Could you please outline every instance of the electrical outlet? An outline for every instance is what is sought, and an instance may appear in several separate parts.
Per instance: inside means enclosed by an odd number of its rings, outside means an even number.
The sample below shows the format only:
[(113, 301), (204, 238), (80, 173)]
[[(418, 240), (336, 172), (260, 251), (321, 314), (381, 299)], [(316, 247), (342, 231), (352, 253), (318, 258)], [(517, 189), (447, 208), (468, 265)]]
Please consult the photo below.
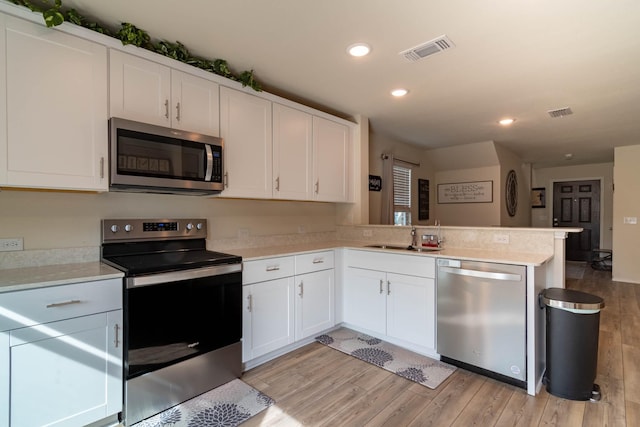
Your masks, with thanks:
[(634, 225), (637, 224), (637, 217), (624, 217), (623, 219), (623, 223), (626, 224), (630, 224)]
[(248, 239), (250, 235), (250, 233), (249, 229), (244, 228), (240, 228), (237, 232), (239, 240), (240, 239)]
[(363, 230), (363, 237), (372, 237), (373, 235), (373, 231), (371, 230)]
[(509, 242), (509, 235), (507, 234), (494, 234), (493, 238), (493, 242), (495, 243), (508, 244)]
[(0, 251), (19, 251), (23, 250), (23, 238), (4, 238), (0, 240)]

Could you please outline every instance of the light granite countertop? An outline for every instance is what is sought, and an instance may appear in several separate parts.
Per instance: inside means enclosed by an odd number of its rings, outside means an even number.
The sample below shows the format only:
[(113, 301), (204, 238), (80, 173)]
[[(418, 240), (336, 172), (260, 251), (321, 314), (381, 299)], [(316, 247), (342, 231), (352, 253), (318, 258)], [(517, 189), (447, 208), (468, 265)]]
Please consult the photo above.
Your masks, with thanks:
[(517, 252), (459, 248), (445, 248), (439, 251), (429, 251), (421, 252), (367, 247), (373, 242), (341, 241), (332, 241), (293, 245), (256, 248), (235, 249), (228, 252), (241, 256), (244, 261), (249, 261), (288, 255), (340, 248), (359, 249), (417, 256), (426, 256), (431, 257), (512, 264), (534, 266), (540, 266), (552, 258), (554, 254), (521, 253)]
[(0, 293), (52, 286), (62, 285), (76, 283), (123, 277), (123, 273), (116, 269), (100, 262), (99, 261), (82, 263), (49, 265), (45, 266), (4, 269), (0, 269)]

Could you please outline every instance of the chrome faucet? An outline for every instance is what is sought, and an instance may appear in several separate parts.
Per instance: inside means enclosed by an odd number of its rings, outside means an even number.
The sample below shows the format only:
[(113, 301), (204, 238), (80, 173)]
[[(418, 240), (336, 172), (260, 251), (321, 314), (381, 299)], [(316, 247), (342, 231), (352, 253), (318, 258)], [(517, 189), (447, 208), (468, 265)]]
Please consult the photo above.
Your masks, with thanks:
[(418, 246), (417, 238), (417, 234), (416, 227), (412, 227), (411, 232), (412, 239), (411, 246), (411, 247), (415, 247), (414, 248)]

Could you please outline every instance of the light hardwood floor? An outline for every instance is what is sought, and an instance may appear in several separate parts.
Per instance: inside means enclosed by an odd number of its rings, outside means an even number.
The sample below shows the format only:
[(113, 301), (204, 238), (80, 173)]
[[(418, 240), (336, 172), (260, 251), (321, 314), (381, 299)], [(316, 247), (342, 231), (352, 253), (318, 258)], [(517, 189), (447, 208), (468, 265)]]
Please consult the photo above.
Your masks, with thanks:
[(275, 399), (275, 405), (246, 422), (243, 426), (521, 426), (640, 426), (640, 285), (611, 281), (611, 272), (594, 271), (587, 266), (582, 280), (567, 279), (567, 287), (602, 296), (606, 306), (601, 312), (597, 382), (602, 389), (602, 400), (596, 403), (565, 400), (548, 394), (544, 388), (533, 398), (520, 389), (464, 370), (459, 369), (434, 391), (315, 342), (247, 372), (242, 376), (244, 381)]

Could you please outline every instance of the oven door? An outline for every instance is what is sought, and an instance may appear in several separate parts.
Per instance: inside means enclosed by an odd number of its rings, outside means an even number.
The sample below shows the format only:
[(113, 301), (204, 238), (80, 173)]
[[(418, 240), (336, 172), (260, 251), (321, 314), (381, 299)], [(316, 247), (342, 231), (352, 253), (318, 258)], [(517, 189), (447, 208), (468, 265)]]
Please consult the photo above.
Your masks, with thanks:
[(242, 272), (234, 272), (212, 276), (192, 278), (144, 286), (127, 286), (124, 293), (125, 313), (125, 375), (128, 380), (227, 346), (231, 344), (240, 342), (242, 333)]

